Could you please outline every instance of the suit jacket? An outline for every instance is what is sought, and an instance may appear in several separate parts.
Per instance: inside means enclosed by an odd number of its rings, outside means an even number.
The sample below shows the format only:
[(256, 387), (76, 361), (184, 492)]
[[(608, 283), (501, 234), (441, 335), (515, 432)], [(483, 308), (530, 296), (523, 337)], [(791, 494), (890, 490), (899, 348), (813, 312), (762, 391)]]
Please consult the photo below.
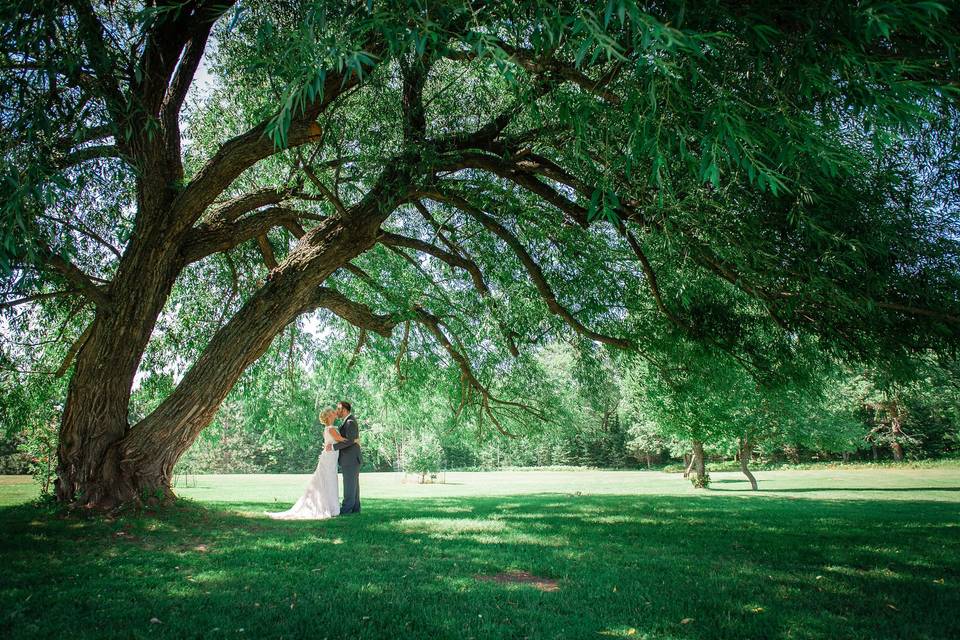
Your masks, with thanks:
[(340, 451), (339, 460), (340, 465), (345, 466), (359, 466), (361, 463), (361, 449), (359, 445), (359, 431), (357, 422), (353, 414), (349, 414), (344, 420), (339, 430), (341, 435), (347, 440), (333, 444), (333, 449)]

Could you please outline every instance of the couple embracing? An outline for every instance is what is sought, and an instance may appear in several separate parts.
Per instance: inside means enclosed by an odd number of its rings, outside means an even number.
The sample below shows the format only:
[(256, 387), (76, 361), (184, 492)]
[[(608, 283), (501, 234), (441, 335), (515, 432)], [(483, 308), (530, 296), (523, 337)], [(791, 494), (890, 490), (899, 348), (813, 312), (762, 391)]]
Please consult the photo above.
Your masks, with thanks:
[[(304, 493), (291, 509), (281, 512), (267, 512), (268, 516), (275, 519), (326, 519), (340, 515), (360, 512), (359, 471), (362, 462), (358, 427), (349, 402), (340, 401), (335, 408), (328, 408), (321, 411), (319, 419), (323, 426), (323, 448), (315, 471)], [(337, 473), (338, 461), (342, 470), (344, 490), (343, 504), (339, 504)], [(336, 418), (343, 419), (339, 429), (333, 424)]]

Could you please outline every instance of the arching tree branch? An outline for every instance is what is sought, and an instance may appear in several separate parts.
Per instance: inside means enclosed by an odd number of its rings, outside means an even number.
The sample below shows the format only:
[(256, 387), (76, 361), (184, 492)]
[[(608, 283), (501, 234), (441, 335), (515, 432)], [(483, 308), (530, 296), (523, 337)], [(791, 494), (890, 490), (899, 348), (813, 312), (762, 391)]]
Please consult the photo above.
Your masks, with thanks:
[(452, 172), (470, 168), (484, 170), (506, 179), (540, 197), (560, 210), (574, 223), (584, 228), (588, 226), (588, 213), (586, 208), (568, 199), (551, 186), (517, 164), (508, 162), (490, 153), (473, 151), (454, 154), (440, 166), (440, 170)]
[(501, 224), (459, 195), (446, 192), (432, 192), (423, 196), (436, 201), (448, 204), (457, 208), (472, 217), (502, 240), (511, 248), (527, 271), (537, 289), (551, 313), (557, 316), (578, 333), (592, 340), (624, 349), (634, 347), (630, 341), (598, 333), (586, 327), (559, 303), (542, 270), (519, 240)]
[(256, 190), (233, 198), (212, 207), (206, 218), (211, 225), (222, 223), (231, 222), (246, 213), (271, 204), (278, 204), (291, 196), (291, 189), (269, 187)]
[(119, 147), (113, 144), (104, 144), (102, 145), (92, 145), (79, 148), (56, 161), (56, 167), (60, 170), (68, 169), (87, 161), (100, 158), (121, 158), (121, 153)]
[(384, 232), (378, 240), (385, 244), (396, 247), (407, 247), (435, 257), (455, 268), (459, 268), (468, 272), (476, 290), (488, 305), (493, 316), (497, 323), (513, 357), (519, 357), (519, 351), (513, 338), (513, 333), (502, 320), (493, 308), (491, 292), (478, 265), (472, 260), (460, 253), (454, 254), (427, 242), (388, 232)]
[[(215, 198), (227, 188), (237, 176), (256, 163), (278, 151), (273, 142), (267, 134), (269, 120), (265, 120), (246, 132), (228, 140), (198, 172), (194, 179), (179, 196), (173, 206), (173, 217), (183, 224), (191, 225)], [(287, 134), (287, 147), (292, 148), (317, 140), (323, 135), (316, 118), (341, 96), (359, 84), (362, 78), (350, 67), (339, 71), (333, 69), (327, 73), (322, 92), (291, 120)], [(384, 43), (372, 38), (367, 44), (366, 51), (372, 56), (377, 56), (383, 51)]]
[(361, 303), (354, 302), (333, 288), (327, 287), (318, 287), (308, 305), (313, 308), (326, 308), (349, 323), (363, 330), (373, 332), (386, 338), (390, 337), (397, 323), (393, 316), (386, 314), (376, 314), (368, 307)]
[(201, 225), (194, 229), (185, 240), (181, 253), (187, 263), (194, 262), (211, 254), (228, 250), (242, 243), (266, 234), (270, 229), (280, 226), (287, 227), (296, 238), (304, 236), (304, 231), (299, 221), (303, 219), (325, 219), (321, 216), (285, 207), (272, 207), (230, 224), (222, 223)]

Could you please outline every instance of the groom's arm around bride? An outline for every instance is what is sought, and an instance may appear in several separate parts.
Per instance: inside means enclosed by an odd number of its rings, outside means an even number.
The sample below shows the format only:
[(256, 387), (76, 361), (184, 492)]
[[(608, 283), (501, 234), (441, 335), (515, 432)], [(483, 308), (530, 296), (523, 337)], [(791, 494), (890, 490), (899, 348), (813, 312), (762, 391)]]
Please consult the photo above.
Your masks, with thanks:
[(348, 448), (355, 446), (359, 448), (358, 440), (359, 434), (358, 426), (356, 420), (352, 414), (346, 417), (339, 430), (340, 434), (344, 440), (328, 446), (333, 450), (341, 451)]

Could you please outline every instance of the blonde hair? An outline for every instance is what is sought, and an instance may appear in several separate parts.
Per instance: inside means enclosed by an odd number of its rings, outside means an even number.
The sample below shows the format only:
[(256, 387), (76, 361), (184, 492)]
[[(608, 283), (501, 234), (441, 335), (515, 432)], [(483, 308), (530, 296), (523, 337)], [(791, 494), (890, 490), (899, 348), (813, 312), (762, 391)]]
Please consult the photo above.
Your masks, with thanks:
[(322, 424), (326, 425), (328, 424), (325, 417), (335, 413), (335, 410), (331, 407), (327, 406), (320, 411), (318, 417)]

